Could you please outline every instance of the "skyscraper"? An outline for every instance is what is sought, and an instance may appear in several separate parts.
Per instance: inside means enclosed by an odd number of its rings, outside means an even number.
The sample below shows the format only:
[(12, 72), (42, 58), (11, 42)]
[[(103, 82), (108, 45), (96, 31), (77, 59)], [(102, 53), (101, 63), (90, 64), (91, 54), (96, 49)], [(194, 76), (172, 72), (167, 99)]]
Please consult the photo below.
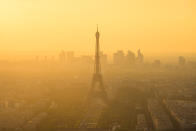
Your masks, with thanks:
[(144, 55), (142, 54), (140, 48), (138, 51), (137, 62), (140, 64), (142, 64), (144, 59)]
[(118, 50), (117, 52), (113, 54), (113, 61), (115, 65), (120, 65), (125, 64), (125, 55), (123, 51), (122, 50)]

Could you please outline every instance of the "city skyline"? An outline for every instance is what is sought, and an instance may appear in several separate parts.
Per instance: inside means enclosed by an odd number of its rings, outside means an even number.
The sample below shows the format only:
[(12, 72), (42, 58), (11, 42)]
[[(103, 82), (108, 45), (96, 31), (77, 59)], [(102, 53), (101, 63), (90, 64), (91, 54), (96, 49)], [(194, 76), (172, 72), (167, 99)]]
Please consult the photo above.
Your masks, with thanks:
[(53, 52), (57, 52), (63, 49), (68, 50), (72, 50), (78, 52), (92, 53), (94, 37), (93, 39), (92, 35), (97, 22), (104, 37), (100, 39), (102, 46), (102, 51), (107, 52), (111, 54), (117, 50), (124, 50), (129, 49), (135, 51), (140, 48), (143, 50), (146, 55), (151, 54), (169, 55), (178, 54), (195, 54), (195, 47), (196, 40), (194, 36), (196, 27), (196, 19), (194, 6), (196, 3), (191, 0), (180, 0), (182, 1), (175, 0), (171, 1), (167, 0), (163, 1), (159, 0), (155, 2), (151, 1), (145, 2), (145, 0), (137, 1), (130, 1), (126, 0), (120, 1), (107, 1), (99, 0), (97, 3), (89, 0), (81, 1), (78, 0), (74, 1), (48, 1), (44, 0), (36, 1), (28, 0), (30, 1), (20, 1), (12, 0), (8, 1), (0, 1), (0, 11), (5, 13), (0, 14), (1, 26), (0, 36), (2, 36), (0, 42), (2, 46), (0, 50), (0, 56), (10, 57), (19, 55), (18, 57), (30, 54), (37, 55), (36, 53), (42, 54), (42, 52), (48, 52), (48, 54), (53, 54)]
[(1, 46), (0, 51), (0, 131), (196, 131), (196, 37), (196, 12), (195, 8), (196, 3), (192, 0), (139, 0), (135, 1), (129, 0), (100, 0), (96, 1), (88, 0), (9, 0), (0, 2), (0, 25), (0, 42)]

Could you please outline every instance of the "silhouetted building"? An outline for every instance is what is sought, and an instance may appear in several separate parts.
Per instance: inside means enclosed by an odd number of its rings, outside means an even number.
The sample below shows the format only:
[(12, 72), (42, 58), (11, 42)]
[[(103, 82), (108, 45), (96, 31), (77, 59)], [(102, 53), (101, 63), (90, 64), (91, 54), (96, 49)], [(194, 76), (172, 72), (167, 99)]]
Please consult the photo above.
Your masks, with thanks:
[(65, 54), (64, 50), (62, 50), (59, 55), (59, 59), (61, 62), (65, 62)]
[(139, 63), (143, 63), (144, 57), (139, 48), (138, 52), (137, 61)]
[(160, 67), (161, 65), (161, 61), (160, 60), (156, 60), (153, 62), (153, 66), (156, 67)]
[(186, 60), (183, 56), (179, 56), (178, 63), (179, 61), (179, 65), (182, 65), (180, 66), (185, 65), (186, 61)]
[(126, 57), (126, 64), (134, 64), (135, 62), (135, 58), (136, 60), (135, 55), (135, 54), (129, 50), (128, 51)]
[(117, 51), (117, 52), (113, 54), (113, 63), (116, 64), (124, 64), (125, 62), (125, 55), (123, 51), (121, 50)]

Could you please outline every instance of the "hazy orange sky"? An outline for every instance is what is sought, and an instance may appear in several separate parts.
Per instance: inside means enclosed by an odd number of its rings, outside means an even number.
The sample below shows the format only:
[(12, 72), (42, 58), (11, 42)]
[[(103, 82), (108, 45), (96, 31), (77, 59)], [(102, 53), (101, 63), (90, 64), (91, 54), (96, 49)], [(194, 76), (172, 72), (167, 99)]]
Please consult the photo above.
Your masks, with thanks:
[(142, 49), (144, 53), (159, 53), (163, 54), (167, 53), (196, 53), (196, 4), (195, 0), (0, 0), (0, 42), (1, 46), (0, 51), (0, 56), (20, 54), (38, 54), (42, 52), (58, 52), (63, 49), (89, 53), (93, 53), (94, 49), (95, 39), (94, 34), (96, 30), (96, 24), (99, 24), (101, 36), (101, 49), (105, 52), (111, 53), (119, 49), (125, 50), (125, 51), (129, 49), (135, 52), (138, 48)]

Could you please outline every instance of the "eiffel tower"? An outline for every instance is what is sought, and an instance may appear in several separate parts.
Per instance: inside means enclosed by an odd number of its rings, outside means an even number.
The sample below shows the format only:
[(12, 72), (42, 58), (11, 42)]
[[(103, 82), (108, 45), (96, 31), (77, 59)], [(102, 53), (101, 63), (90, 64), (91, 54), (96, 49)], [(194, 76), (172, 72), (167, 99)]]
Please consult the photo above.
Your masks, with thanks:
[(98, 25), (97, 27), (97, 32), (95, 33), (96, 39), (95, 57), (95, 63), (94, 72), (92, 80), (92, 85), (89, 92), (88, 97), (88, 98), (90, 101), (94, 99), (101, 99), (106, 103), (108, 102), (108, 98), (107, 95), (103, 82), (103, 80), (101, 72), (100, 56), (100, 51), (99, 42), (100, 34), (98, 30)]
[(98, 30), (98, 25), (97, 27), (97, 31), (95, 35), (96, 37), (96, 42), (95, 59), (95, 65), (94, 72), (92, 80), (92, 85), (88, 93), (86, 102), (85, 107), (85, 114), (83, 119), (80, 124), (79, 128), (87, 127), (88, 123), (97, 123), (98, 120), (101, 114), (103, 106), (100, 106), (97, 102), (97, 100), (101, 100), (103, 102), (100, 102), (105, 104), (103, 105), (108, 105), (108, 99), (107, 94), (104, 87), (103, 80), (101, 72), (100, 56), (99, 47), (99, 42), (100, 34)]

